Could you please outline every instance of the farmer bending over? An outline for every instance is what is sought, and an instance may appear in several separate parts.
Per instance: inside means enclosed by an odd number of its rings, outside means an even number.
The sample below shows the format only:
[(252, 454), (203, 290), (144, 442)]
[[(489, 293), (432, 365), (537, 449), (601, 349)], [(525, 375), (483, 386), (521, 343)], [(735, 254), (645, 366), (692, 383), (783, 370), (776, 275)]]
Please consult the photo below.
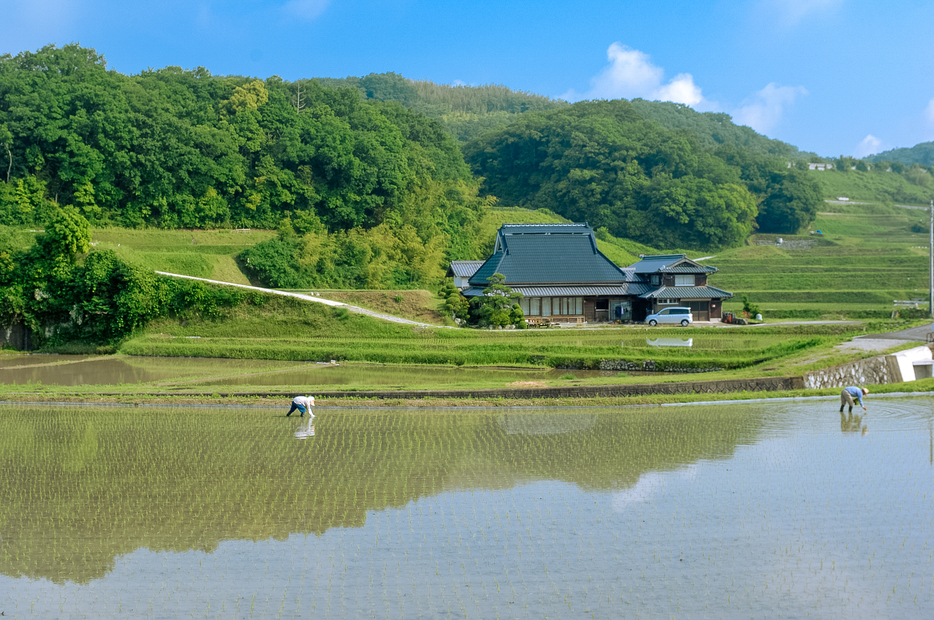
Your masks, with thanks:
[(286, 415), (288, 418), (296, 409), (300, 411), (300, 417), (305, 417), (306, 409), (310, 416), (311, 417), (315, 417), (311, 410), (315, 403), (315, 400), (313, 396), (296, 396), (292, 401), (290, 410)]
[(855, 399), (864, 410), (867, 410), (861, 398), (869, 393), (868, 389), (854, 386), (850, 387), (846, 387), (841, 393), (841, 403), (840, 412), (842, 413), (845, 405), (849, 405), (848, 413), (852, 413)]

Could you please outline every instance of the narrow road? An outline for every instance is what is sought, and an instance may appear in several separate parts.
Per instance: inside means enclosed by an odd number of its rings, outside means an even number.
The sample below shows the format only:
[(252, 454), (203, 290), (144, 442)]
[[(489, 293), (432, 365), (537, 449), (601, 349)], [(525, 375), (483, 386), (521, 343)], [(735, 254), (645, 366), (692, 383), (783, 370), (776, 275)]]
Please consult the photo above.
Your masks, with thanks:
[(932, 333), (932, 325), (926, 324), (920, 326), (893, 332), (866, 335), (858, 336), (857, 339), (868, 339), (891, 340), (911, 341), (926, 342), (927, 336)]
[(272, 289), (237, 284), (159, 271), (155, 271), (160, 275), (184, 279), (194, 280), (213, 284), (233, 287), (300, 299), (306, 301), (323, 304), (328, 306), (345, 308), (347, 311), (391, 322), (423, 327), (455, 329), (452, 327), (435, 325), (406, 319), (327, 299), (315, 296)]

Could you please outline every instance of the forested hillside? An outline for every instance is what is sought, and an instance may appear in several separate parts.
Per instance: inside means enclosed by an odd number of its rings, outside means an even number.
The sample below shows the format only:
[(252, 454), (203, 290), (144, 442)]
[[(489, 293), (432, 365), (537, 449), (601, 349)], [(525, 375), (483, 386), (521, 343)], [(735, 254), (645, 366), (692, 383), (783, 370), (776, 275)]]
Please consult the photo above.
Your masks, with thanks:
[[(77, 214), (93, 225), (172, 228), (255, 227), (279, 229), (279, 237), (261, 243), (241, 256), (245, 270), (262, 282), (276, 286), (383, 287), (427, 286), (439, 282), (447, 260), (483, 256), (483, 218), (493, 203), (545, 209), (654, 247), (709, 248), (737, 245), (752, 231), (792, 232), (809, 223), (820, 197), (812, 180), (785, 165), (798, 149), (733, 124), (726, 115), (697, 113), (684, 106), (639, 100), (567, 103), (498, 86), (447, 86), (408, 80), (396, 74), (373, 74), (360, 78), (284, 81), (275, 76), (264, 80), (170, 67), (127, 76), (110, 70), (96, 51), (72, 45), (0, 57), (0, 144), (6, 155), (6, 174), (0, 175), (0, 224), (40, 226), (63, 206), (74, 206)], [(466, 163), (457, 139), (472, 138), (464, 148), (473, 170)], [(480, 177), (485, 178), (485, 196), (480, 196)]]
[(926, 166), (934, 166), (934, 142), (924, 142), (909, 148), (897, 148), (866, 157), (865, 160), (872, 163), (881, 162), (897, 162), (905, 165), (918, 164)]
[(700, 113), (686, 105), (669, 102), (651, 101), (635, 99), (630, 102), (644, 118), (658, 122), (668, 129), (686, 131), (692, 134), (704, 148), (714, 148), (721, 144), (736, 147), (758, 156), (778, 156), (790, 161), (795, 160), (817, 160), (822, 159), (814, 153), (802, 152), (796, 147), (787, 143), (769, 138), (756, 132), (752, 128), (735, 124), (728, 114), (710, 112)]
[(203, 67), (188, 72), (174, 66), (130, 76), (107, 70), (104, 58), (88, 48), (72, 45), (0, 57), (0, 139), (8, 161), (0, 188), (0, 224), (42, 224), (56, 205), (74, 205), (90, 223), (171, 228), (248, 227), (283, 228), (305, 270), (336, 285), (406, 285), (436, 281), (442, 276), (444, 259), (474, 256), (476, 251), (474, 230), (486, 206), (455, 141), (437, 121), (392, 102), (363, 100), (353, 88), (327, 88), (313, 82), (291, 85), (274, 76), (264, 81), (240, 77), (214, 77)]
[(575, 221), (586, 221), (595, 227), (606, 227), (612, 234), (660, 247), (716, 248), (738, 245), (757, 227), (762, 232), (793, 233), (810, 223), (822, 198), (817, 183), (797, 168), (789, 168), (786, 159), (758, 154), (728, 143), (710, 148), (691, 131), (670, 130), (640, 113), (640, 106), (624, 100), (579, 103), (551, 111), (524, 114), (508, 126), (482, 135), (465, 146), (465, 156), (477, 175), (484, 178), (484, 190), (506, 203), (535, 209), (546, 208)]
[(322, 78), (315, 80), (324, 86), (356, 88), (365, 99), (384, 101), (395, 101), (408, 108), (426, 115), (442, 122), (447, 131), (461, 142), (466, 142), (489, 130), (502, 127), (514, 121), (518, 115), (526, 112), (546, 110), (570, 105), (566, 102), (530, 93), (515, 91), (500, 85), (469, 86), (465, 85), (453, 86), (436, 84), (429, 81), (413, 81), (394, 73), (386, 73), (340, 79)]

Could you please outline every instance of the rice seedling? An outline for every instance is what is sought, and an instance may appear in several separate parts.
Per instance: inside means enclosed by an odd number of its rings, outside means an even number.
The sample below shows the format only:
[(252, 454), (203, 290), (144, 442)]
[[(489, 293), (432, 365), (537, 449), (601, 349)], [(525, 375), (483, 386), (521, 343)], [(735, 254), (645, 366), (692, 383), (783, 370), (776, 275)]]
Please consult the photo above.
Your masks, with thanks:
[[(17, 583), (20, 614), (59, 615), (78, 609), (128, 617), (169, 601), (178, 612), (195, 615), (328, 616), (465, 614), (470, 617), (617, 615), (620, 609), (638, 605), (677, 615), (764, 613), (782, 602), (790, 615), (846, 613), (871, 616), (896, 607), (909, 617), (932, 604), (931, 593), (917, 581), (934, 562), (926, 500), (934, 491), (929, 470), (930, 407), (924, 400), (878, 400), (869, 437), (851, 433), (810, 404), (703, 406), (672, 409), (470, 411), (322, 410), (313, 444), (294, 440), (289, 422), (279, 415), (240, 411), (0, 407), (0, 464), (6, 473), (0, 488), (0, 593)], [(850, 473), (869, 460), (874, 464), (854, 486)], [(861, 612), (845, 606), (856, 594)], [(840, 518), (858, 512), (868, 519)]]

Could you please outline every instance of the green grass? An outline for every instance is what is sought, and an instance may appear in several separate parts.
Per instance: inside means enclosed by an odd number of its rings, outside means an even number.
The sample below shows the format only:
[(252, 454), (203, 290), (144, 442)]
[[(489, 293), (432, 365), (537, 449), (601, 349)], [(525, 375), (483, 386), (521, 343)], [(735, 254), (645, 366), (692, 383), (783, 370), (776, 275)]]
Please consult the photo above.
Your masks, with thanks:
[[(403, 364), (441, 364), (475, 366), (531, 366), (565, 368), (599, 368), (601, 360), (624, 360), (640, 366), (644, 360), (652, 360), (658, 370), (689, 369), (742, 369), (797, 356), (810, 349), (820, 348), (846, 339), (853, 326), (823, 326), (811, 328), (750, 328), (746, 329), (610, 327), (602, 329), (524, 330), (497, 331), (457, 329), (426, 329), (383, 322), (340, 309), (289, 299), (274, 299), (263, 305), (224, 310), (218, 320), (156, 321), (143, 332), (121, 344), (120, 352), (131, 355), (183, 356), (304, 361), (342, 360)], [(693, 338), (693, 347), (655, 347), (648, 341), (666, 337)]]
[(92, 230), (92, 241), (98, 249), (112, 249), (125, 259), (131, 260), (150, 269), (240, 284), (249, 284), (248, 280), (237, 264), (234, 257), (247, 248), (277, 235), (274, 231), (256, 230), (243, 231), (225, 230), (202, 231), (198, 230), (173, 230), (105, 228)]
[[(929, 268), (927, 232), (912, 231), (923, 211), (883, 205), (839, 205), (825, 204), (811, 228), (825, 233), (820, 237), (809, 235), (781, 235), (785, 242), (780, 246), (774, 245), (779, 235), (754, 235), (749, 245), (721, 252), (708, 262), (721, 270), (709, 279), (712, 285), (734, 292), (735, 297), (724, 304), (726, 310), (740, 310), (742, 294), (761, 307), (765, 318), (886, 318), (892, 314), (894, 300), (926, 299), (928, 294)], [(911, 310), (902, 316), (920, 315), (924, 312)]]
[(900, 175), (892, 172), (862, 172), (852, 170), (845, 172), (835, 170), (821, 171), (812, 170), (808, 173), (819, 182), (823, 195), (830, 200), (839, 197), (846, 197), (852, 200), (876, 202), (891, 202), (918, 205), (925, 205), (933, 198), (932, 191), (912, 184)]

